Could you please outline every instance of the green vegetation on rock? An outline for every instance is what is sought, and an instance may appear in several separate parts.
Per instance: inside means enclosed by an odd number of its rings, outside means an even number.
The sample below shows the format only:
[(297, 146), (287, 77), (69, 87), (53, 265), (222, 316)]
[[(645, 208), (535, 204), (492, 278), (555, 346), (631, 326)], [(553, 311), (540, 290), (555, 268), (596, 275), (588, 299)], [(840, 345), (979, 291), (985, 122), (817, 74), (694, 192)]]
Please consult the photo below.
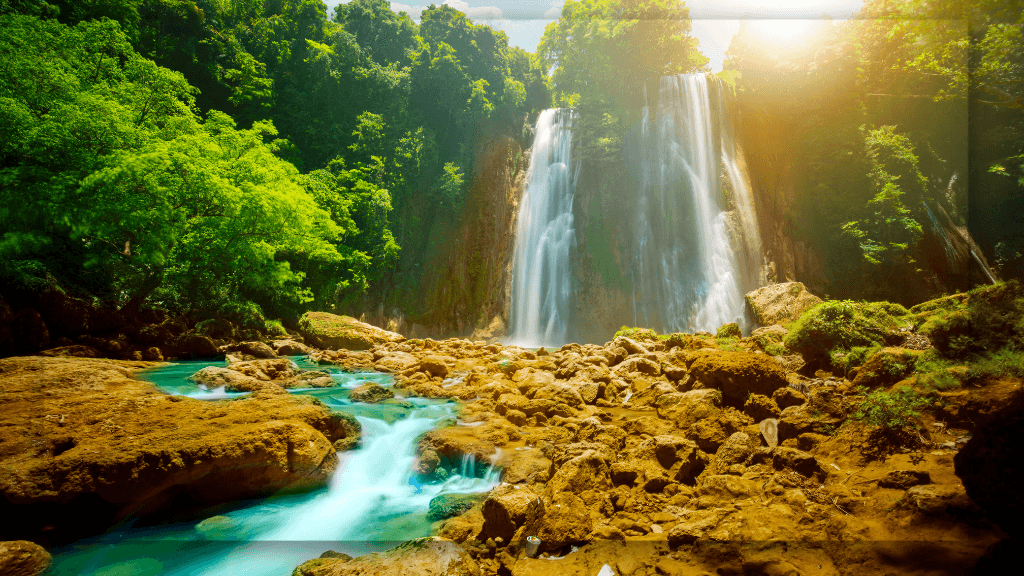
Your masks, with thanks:
[(826, 367), (831, 363), (831, 354), (837, 350), (850, 350), (856, 347), (869, 347), (897, 343), (901, 338), (901, 317), (894, 317), (891, 313), (906, 310), (887, 302), (875, 303), (860, 303), (849, 301), (826, 301), (809, 310), (787, 327), (789, 331), (784, 341), (786, 347), (802, 354), (807, 362)]

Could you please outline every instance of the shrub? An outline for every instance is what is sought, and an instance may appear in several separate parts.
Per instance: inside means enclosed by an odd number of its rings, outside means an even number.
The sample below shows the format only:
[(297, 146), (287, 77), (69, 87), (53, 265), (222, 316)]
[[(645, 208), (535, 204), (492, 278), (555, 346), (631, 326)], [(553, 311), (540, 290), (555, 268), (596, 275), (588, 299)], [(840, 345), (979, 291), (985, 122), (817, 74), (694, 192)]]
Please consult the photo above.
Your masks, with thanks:
[(877, 345), (873, 346), (855, 346), (849, 350), (841, 348), (834, 349), (830, 353), (831, 365), (844, 373), (847, 373), (854, 368), (861, 366), (870, 358), (880, 350), (882, 346)]
[(928, 406), (928, 401), (920, 396), (914, 389), (902, 387), (892, 391), (881, 390), (868, 394), (866, 388), (860, 386), (857, 391), (862, 394), (866, 394), (866, 398), (860, 403), (853, 414), (853, 418), (862, 421), (871, 426), (880, 428), (888, 432), (899, 433), (907, 430), (920, 428), (917, 421), (920, 416), (920, 410)]
[(742, 351), (743, 349), (738, 338), (734, 337), (717, 337), (716, 341), (718, 348), (724, 351)]
[(278, 319), (276, 320), (270, 320), (266, 321), (266, 328), (268, 335), (273, 336), (287, 336), (288, 334), (281, 321)]

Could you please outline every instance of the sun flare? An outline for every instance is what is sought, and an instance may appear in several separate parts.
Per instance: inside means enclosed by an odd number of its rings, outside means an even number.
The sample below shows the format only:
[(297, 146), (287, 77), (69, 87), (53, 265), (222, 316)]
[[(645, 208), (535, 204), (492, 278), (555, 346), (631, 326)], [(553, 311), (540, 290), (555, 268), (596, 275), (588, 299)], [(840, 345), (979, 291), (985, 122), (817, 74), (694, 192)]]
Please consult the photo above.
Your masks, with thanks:
[(783, 47), (799, 44), (809, 39), (814, 33), (817, 27), (818, 21), (811, 19), (761, 19), (746, 22), (748, 28), (751, 33), (767, 44)]

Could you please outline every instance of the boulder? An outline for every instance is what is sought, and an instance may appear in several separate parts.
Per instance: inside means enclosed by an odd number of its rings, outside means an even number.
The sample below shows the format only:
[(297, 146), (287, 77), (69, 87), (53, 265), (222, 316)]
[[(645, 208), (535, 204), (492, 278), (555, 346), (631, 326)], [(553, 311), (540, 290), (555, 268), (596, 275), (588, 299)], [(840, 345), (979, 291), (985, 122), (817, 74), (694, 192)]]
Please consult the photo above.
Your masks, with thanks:
[(378, 359), (374, 365), (374, 369), (380, 372), (397, 373), (405, 372), (417, 367), (419, 363), (416, 357), (409, 353), (399, 351), (390, 353)]
[(501, 538), (506, 542), (510, 541), (518, 528), (524, 524), (529, 518), (530, 514), (541, 506), (538, 495), (524, 487), (505, 485), (493, 489), (484, 502), (481, 510), (484, 517), (484, 523), (478, 539), (482, 541), (492, 538)]
[(320, 558), (308, 561), (300, 565), (292, 572), (292, 576), (390, 576), (398, 574), (405, 576), (481, 576), (480, 568), (467, 551), (454, 542), (438, 537), (410, 540), (385, 552), (367, 554), (350, 560), (342, 558)]
[(665, 394), (659, 397), (655, 403), (658, 415), (661, 419), (674, 421), (679, 428), (686, 428), (700, 420), (711, 417), (721, 411), (718, 405), (721, 399), (721, 395), (718, 391), (711, 389), (701, 389), (682, 393)]
[(429, 355), (420, 360), (419, 370), (433, 377), (445, 378), (449, 372), (449, 366), (454, 364), (454, 361), (450, 358), (438, 355)]
[[(974, 506), (974, 502), (968, 496), (963, 486), (959, 483), (954, 485), (937, 485), (931, 484), (914, 486), (908, 489), (901, 500), (902, 506), (932, 516), (961, 513), (971, 510)], [(995, 521), (1004, 520), (1005, 515)], [(1013, 532), (1009, 533), (1013, 536)]]
[(235, 370), (222, 367), (208, 366), (190, 376), (189, 379), (197, 384), (210, 388), (217, 388), (223, 386), (227, 392), (250, 392), (274, 385), (265, 380), (262, 381)]
[(805, 403), (807, 399), (805, 395), (790, 386), (778, 389), (773, 393), (772, 398), (780, 410), (784, 410), (792, 406), (797, 406)]
[(716, 388), (720, 390), (724, 401), (732, 405), (742, 406), (749, 394), (761, 394), (769, 397), (778, 389), (787, 386), (786, 373), (780, 365), (767, 355), (744, 352), (723, 352), (716, 354), (706, 354), (694, 361), (690, 368), (690, 372), (702, 388)]
[[(615, 338), (612, 344), (612, 348), (622, 348), (628, 355), (639, 354), (648, 354), (648, 349), (634, 340), (624, 336), (620, 336)], [(616, 362), (609, 362), (609, 364), (613, 364)]]
[(547, 492), (553, 494), (566, 491), (579, 494), (589, 490), (605, 490), (611, 487), (611, 481), (608, 462), (598, 451), (589, 450), (584, 453), (559, 465), (556, 459), (552, 465), (554, 472), (547, 484)]
[(360, 386), (352, 390), (349, 395), (349, 399), (357, 402), (372, 403), (376, 403), (393, 398), (395, 396), (393, 391), (378, 384), (371, 382)]
[(735, 338), (737, 339), (742, 338), (742, 332), (737, 322), (723, 324), (716, 333), (716, 338)]
[(467, 511), (480, 501), (484, 500), (485, 495), (477, 493), (463, 494), (453, 494), (449, 493), (436, 496), (429, 501), (426, 519), (433, 522), (457, 516)]
[(870, 388), (889, 386), (901, 380), (912, 373), (917, 360), (924, 352), (917, 350), (908, 350), (901, 348), (887, 347), (881, 349), (869, 358), (858, 370), (853, 382), (854, 387), (863, 386)]
[(586, 541), (593, 528), (593, 521), (586, 505), (580, 497), (570, 492), (557, 492), (542, 509), (542, 513), (537, 515), (537, 519), (526, 524), (526, 534), (534, 535), (540, 539), (540, 551), (554, 550), (567, 545)]
[(150, 383), (135, 379), (132, 372), (151, 367), (151, 363), (91, 359), (37, 357), (0, 359), (4, 381), (0, 401), (5, 406), (0, 427), (0, 494), (5, 522), (0, 524), (0, 538), (13, 531), (29, 536), (45, 528), (54, 540), (106, 528), (117, 518), (132, 514), (140, 516), (167, 508), (180, 496), (204, 505), (266, 496), (282, 490), (305, 490), (325, 486), (338, 463), (334, 443), (358, 432), (358, 424), (330, 411), (315, 398), (278, 394), (260, 394), (229, 402), (208, 402), (163, 394)]
[(229, 351), (240, 352), (258, 359), (268, 359), (277, 358), (278, 355), (273, 348), (264, 342), (256, 341), (248, 341), (239, 343), (228, 348)]
[(375, 345), (405, 340), (402, 336), (362, 322), (347, 316), (340, 316), (324, 312), (305, 312), (299, 321), (299, 331), (307, 341), (325, 349), (367, 350)]
[(613, 471), (617, 484), (632, 482), (628, 478), (633, 475), (637, 484), (644, 486), (648, 491), (658, 492), (668, 484), (673, 482), (692, 484), (697, 476), (702, 472), (707, 462), (706, 457), (691, 440), (674, 435), (662, 435), (643, 440), (635, 449), (623, 451)]
[(171, 346), (179, 358), (207, 358), (219, 356), (221, 353), (218, 348), (209, 337), (193, 333), (183, 333), (171, 342)]
[(1024, 484), (1021, 480), (1024, 476), (1024, 394), (1018, 386), (1012, 396), (975, 428), (972, 437), (954, 457), (955, 472), (962, 481), (968, 495), (985, 510), (986, 515), (1015, 540), (1024, 537)]
[(98, 358), (102, 356), (100, 351), (90, 346), (82, 345), (68, 345), (42, 351), (38, 355), (53, 357), (63, 356), (68, 357), (93, 358)]
[(747, 399), (742, 410), (756, 421), (760, 421), (769, 418), (778, 418), (781, 411), (779, 407), (773, 399), (760, 394), (751, 394)]
[(7, 576), (35, 576), (40, 575), (47, 571), (52, 562), (52, 556), (44, 549), (35, 543), (23, 540), (9, 541), (0, 542), (0, 574)]
[(297, 342), (293, 340), (276, 340), (272, 345), (278, 355), (287, 356), (307, 355), (310, 353), (311, 349), (303, 343)]
[(820, 298), (808, 292), (803, 284), (798, 281), (789, 283), (775, 284), (763, 287), (746, 294), (746, 301), (752, 311), (757, 322), (763, 325), (780, 324), (784, 325), (794, 320), (807, 310), (822, 302)]

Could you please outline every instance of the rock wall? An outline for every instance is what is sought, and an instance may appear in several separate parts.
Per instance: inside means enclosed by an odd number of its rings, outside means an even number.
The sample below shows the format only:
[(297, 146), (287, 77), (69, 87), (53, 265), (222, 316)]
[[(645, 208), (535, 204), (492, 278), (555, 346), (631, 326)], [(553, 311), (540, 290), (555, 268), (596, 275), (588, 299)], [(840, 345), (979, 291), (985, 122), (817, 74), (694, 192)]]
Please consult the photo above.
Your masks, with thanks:
[(402, 260), (409, 274), (422, 275), (416, 286), (416, 295), (399, 302), (385, 298), (385, 304), (362, 315), (361, 320), (410, 336), (459, 336), (485, 339), (504, 335), (508, 322), (511, 288), (511, 269), (519, 204), (524, 191), (529, 154), (517, 140), (507, 135), (481, 138), (478, 142), (467, 197), (460, 213), (451, 217), (442, 215), (431, 224), (426, 249), (420, 257)]
[(755, 200), (764, 254), (764, 275), (769, 282), (803, 282), (813, 294), (822, 295), (829, 293), (830, 281), (825, 275), (823, 261), (818, 248), (797, 237), (795, 230), (797, 214), (795, 181), (800, 146), (793, 121), (777, 110), (745, 101), (734, 101), (731, 112), (735, 128), (740, 168), (749, 178)]

